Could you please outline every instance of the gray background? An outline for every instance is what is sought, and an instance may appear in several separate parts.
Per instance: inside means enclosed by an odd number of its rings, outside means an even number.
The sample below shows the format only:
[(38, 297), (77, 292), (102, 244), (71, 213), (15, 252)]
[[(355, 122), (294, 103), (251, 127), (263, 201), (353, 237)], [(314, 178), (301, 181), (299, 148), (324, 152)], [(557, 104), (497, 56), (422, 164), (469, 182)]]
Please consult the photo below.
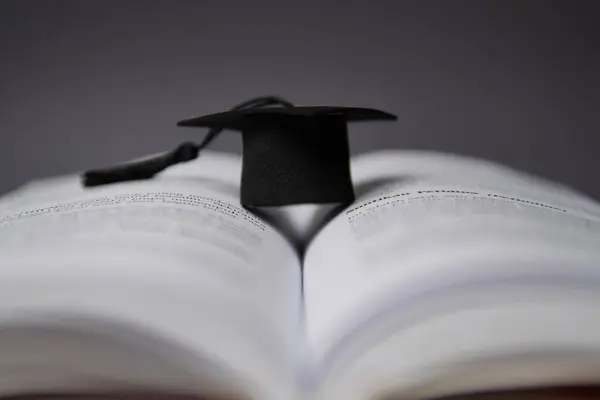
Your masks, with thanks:
[[(236, 1), (5, 1), (0, 2), (0, 128), (2, 151), (0, 161), (0, 191), (5, 191), (29, 179), (104, 165), (171, 148), (186, 139), (199, 139), (203, 132), (175, 127), (175, 122), (185, 117), (220, 111), (252, 96), (277, 93), (299, 103), (375, 106), (400, 115), (397, 124), (371, 124), (352, 129), (351, 144), (354, 153), (383, 148), (434, 149), (484, 157), (568, 183), (600, 199), (598, 144), (600, 47), (600, 14), (596, 1), (424, 1)], [(240, 138), (226, 133), (212, 146), (219, 150), (240, 151)]]

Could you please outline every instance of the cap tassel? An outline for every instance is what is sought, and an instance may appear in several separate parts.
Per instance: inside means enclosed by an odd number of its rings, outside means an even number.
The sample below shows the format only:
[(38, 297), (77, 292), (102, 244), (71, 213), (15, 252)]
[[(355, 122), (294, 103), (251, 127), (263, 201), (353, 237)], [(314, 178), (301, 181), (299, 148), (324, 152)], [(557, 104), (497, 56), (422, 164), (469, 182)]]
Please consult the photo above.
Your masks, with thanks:
[(178, 163), (190, 161), (197, 158), (200, 149), (197, 144), (191, 142), (187, 142), (180, 145), (175, 149), (170, 152), (164, 154), (139, 161), (128, 163), (123, 165), (88, 171), (83, 174), (83, 185), (87, 187), (91, 187), (127, 181), (142, 180), (150, 179), (160, 172), (169, 167)]
[[(128, 163), (121, 165), (86, 171), (82, 177), (82, 184), (86, 187), (92, 187), (121, 182), (150, 179), (170, 166), (196, 159), (203, 148), (207, 147), (212, 141), (224, 128), (213, 128), (207, 134), (201, 143), (185, 142), (170, 152), (142, 160)], [(231, 111), (247, 110), (273, 106), (293, 107), (294, 105), (286, 100), (275, 96), (263, 96), (239, 104), (231, 109)]]

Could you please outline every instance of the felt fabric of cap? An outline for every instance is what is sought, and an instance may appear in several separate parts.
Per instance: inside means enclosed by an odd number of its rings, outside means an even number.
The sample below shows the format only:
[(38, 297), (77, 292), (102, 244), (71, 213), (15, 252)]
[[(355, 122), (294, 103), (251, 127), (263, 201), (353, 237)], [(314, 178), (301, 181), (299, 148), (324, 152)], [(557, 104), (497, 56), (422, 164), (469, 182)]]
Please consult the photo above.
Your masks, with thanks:
[(387, 120), (395, 120), (396, 116), (382, 111), (366, 108), (348, 107), (312, 106), (310, 107), (277, 107), (224, 112), (180, 121), (177, 126), (216, 128), (236, 130), (241, 132), (243, 140), (243, 160), (241, 190), (241, 204), (247, 207), (262, 207), (309, 203), (319, 204), (328, 203), (351, 203), (354, 199), (354, 195), (349, 167), (350, 156), (347, 132), (347, 122), (354, 121)]

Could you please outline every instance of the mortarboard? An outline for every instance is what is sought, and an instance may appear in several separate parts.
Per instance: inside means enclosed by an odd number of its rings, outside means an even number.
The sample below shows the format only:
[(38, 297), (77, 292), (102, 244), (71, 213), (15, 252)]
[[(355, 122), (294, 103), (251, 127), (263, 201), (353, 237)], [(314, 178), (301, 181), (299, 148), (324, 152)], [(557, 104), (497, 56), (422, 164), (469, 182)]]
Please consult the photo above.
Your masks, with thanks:
[[(221, 130), (233, 130), (241, 132), (243, 143), (241, 188), (241, 204), (246, 207), (263, 207), (310, 203), (318, 204), (331, 203), (347, 204), (355, 200), (350, 173), (350, 155), (347, 131), (347, 123), (352, 121), (395, 120), (397, 116), (381, 111), (367, 108), (319, 106), (297, 107), (276, 98), (270, 97), (254, 100), (254, 106), (236, 108), (230, 111), (178, 121), (177, 126), (212, 128), (202, 144), (185, 143), (173, 151), (155, 158), (108, 169), (86, 172), (83, 182), (85, 186), (95, 186), (115, 182), (150, 178), (168, 166), (179, 162), (192, 160), (198, 156), (198, 152)], [(274, 103), (283, 107), (264, 107)]]

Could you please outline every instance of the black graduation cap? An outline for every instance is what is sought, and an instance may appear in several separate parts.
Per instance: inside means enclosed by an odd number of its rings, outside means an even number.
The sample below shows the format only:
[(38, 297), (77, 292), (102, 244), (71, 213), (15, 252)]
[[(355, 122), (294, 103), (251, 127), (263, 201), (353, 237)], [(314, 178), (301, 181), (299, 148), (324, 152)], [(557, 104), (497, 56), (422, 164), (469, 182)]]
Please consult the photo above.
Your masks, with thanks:
[(202, 145), (185, 143), (172, 152), (156, 158), (106, 170), (89, 171), (84, 176), (84, 185), (90, 186), (135, 179), (146, 179), (172, 164), (196, 158), (201, 147), (222, 129), (241, 131), (243, 140), (242, 176), (241, 181), (241, 204), (246, 207), (262, 207), (309, 203), (321, 204), (328, 203), (349, 203), (355, 200), (350, 173), (350, 156), (347, 132), (347, 121), (396, 120), (396, 116), (382, 111), (366, 108), (321, 106), (297, 107), (291, 106), (239, 109), (180, 121), (176, 125), (186, 127), (204, 127), (213, 129)]
[(224, 112), (180, 121), (177, 126), (218, 128), (241, 131), (243, 142), (243, 157), (241, 187), (241, 203), (246, 206), (277, 206), (304, 203), (348, 203), (354, 201), (354, 196), (349, 167), (350, 156), (347, 132), (347, 121), (386, 120), (395, 120), (395, 116), (378, 110), (363, 108), (315, 106), (311, 107), (280, 107)]

